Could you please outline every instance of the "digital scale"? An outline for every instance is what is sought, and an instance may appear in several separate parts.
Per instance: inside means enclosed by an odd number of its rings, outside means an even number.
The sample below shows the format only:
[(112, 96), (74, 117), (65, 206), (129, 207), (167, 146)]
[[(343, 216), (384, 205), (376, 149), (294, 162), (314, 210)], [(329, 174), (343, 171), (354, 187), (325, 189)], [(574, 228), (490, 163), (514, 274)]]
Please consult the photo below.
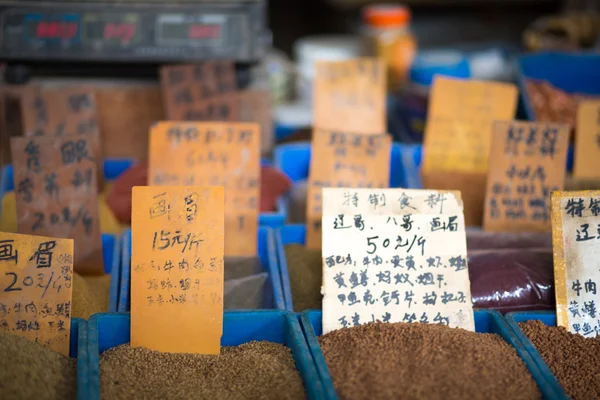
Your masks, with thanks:
[(7, 63), (7, 81), (26, 80), (22, 75), (29, 74), (32, 68), (49, 65), (53, 63), (66, 64), (117, 63), (123, 67), (130, 63), (159, 64), (190, 62), (217, 59), (228, 59), (245, 65), (260, 61), (270, 43), (270, 34), (266, 26), (266, 0), (187, 0), (181, 1), (159, 0), (122, 0), (86, 1), (64, 0), (60, 1), (0, 0), (0, 61)]

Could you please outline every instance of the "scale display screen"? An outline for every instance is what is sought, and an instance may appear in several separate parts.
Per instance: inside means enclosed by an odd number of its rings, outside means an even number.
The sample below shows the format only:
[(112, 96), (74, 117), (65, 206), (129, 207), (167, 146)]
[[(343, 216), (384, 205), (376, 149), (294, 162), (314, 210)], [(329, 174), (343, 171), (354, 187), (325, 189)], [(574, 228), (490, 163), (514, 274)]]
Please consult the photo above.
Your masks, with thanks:
[(2, 8), (0, 0), (0, 15), (3, 33), (0, 37), (0, 57), (7, 59), (18, 58), (61, 59), (144, 60), (171, 61), (227, 58), (242, 61), (254, 61), (264, 54), (264, 39), (259, 33), (267, 33), (264, 24), (264, 4), (260, 2), (240, 3), (239, 7), (223, 7), (214, 3), (207, 3), (206, 8), (196, 7), (187, 11), (163, 12), (157, 5), (149, 8), (131, 7), (121, 7), (117, 10), (107, 10), (108, 6), (100, 7), (86, 6), (77, 12), (77, 7), (69, 7), (68, 11), (49, 7), (46, 11), (37, 6), (33, 12), (22, 7), (10, 7)]

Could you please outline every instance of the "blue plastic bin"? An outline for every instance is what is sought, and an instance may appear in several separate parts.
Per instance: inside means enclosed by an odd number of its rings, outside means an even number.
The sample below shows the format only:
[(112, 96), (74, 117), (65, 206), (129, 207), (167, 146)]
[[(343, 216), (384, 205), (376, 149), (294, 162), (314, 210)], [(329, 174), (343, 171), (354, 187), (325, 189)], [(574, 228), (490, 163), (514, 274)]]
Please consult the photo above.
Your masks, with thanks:
[[(494, 333), (499, 335), (507, 342), (516, 349), (517, 352), (526, 365), (537, 384), (545, 400), (562, 399), (550, 384), (549, 384), (536, 364), (517, 338), (500, 313), (492, 310), (476, 310), (474, 314), (476, 332), (483, 333)], [(313, 356), (317, 370), (322, 381), (323, 389), (328, 400), (332, 400), (338, 398), (322, 352), (317, 337), (322, 335), (322, 311), (309, 310), (301, 313), (301, 323), (304, 330), (308, 346)]]
[(513, 312), (506, 314), (505, 318), (509, 326), (513, 331), (525, 349), (537, 365), (542, 374), (544, 375), (548, 383), (553, 389), (557, 396), (556, 399), (568, 400), (569, 398), (561, 385), (532, 343), (518, 325), (519, 322), (525, 322), (531, 320), (539, 320), (546, 325), (555, 327), (557, 323), (555, 311), (533, 311), (531, 312)]
[[(258, 254), (265, 273), (267, 271), (269, 275), (265, 283), (263, 305), (261, 308), (268, 309), (285, 309), (284, 299), (279, 271), (278, 259), (276, 254), (275, 241), (273, 230), (267, 227), (259, 227), (258, 232)], [(131, 230), (127, 229), (123, 234), (123, 244), (121, 278), (121, 282), (119, 294), (119, 303), (117, 309), (118, 312), (125, 312), (130, 310), (130, 281), (131, 259)]]
[(294, 224), (292, 225), (285, 225), (280, 228), (275, 230), (275, 243), (279, 265), (284, 302), (286, 310), (293, 311), (293, 298), (291, 288), (287, 261), (284, 246), (290, 244), (298, 244), (305, 245), (306, 233), (306, 225)]
[[(395, 188), (422, 188), (419, 173), (419, 168), (421, 160), (421, 144), (409, 144), (393, 143), (391, 151), (390, 166), (390, 187)], [(274, 153), (274, 166), (286, 174), (294, 183), (308, 178), (309, 172), (311, 153), (311, 144), (308, 142), (298, 142), (276, 146)]]
[[(223, 335), (221, 341), (221, 346), (236, 346), (252, 341), (267, 341), (283, 344), (291, 349), (298, 369), (303, 380), (308, 400), (324, 399), (321, 383), (303, 334), (296, 314), (278, 310), (260, 310), (258, 311), (228, 311), (224, 312)], [(130, 341), (130, 313), (100, 313), (91, 317), (88, 324), (89, 382), (87, 394), (89, 400), (96, 400), (100, 398), (100, 373), (99, 356), (102, 352)]]
[[(128, 159), (106, 159), (104, 162), (104, 173), (105, 179), (109, 181), (114, 180), (134, 164), (134, 160)], [(283, 224), (286, 218), (283, 207), (283, 198), (277, 199), (277, 210), (274, 212), (261, 213), (259, 217), (259, 226), (277, 227)], [(4, 179), (0, 178), (0, 193), (14, 190), (13, 171), (12, 165), (7, 165), (4, 169), (3, 173)], [(265, 159), (261, 161), (261, 165), (270, 165), (270, 161)], [(1, 203), (0, 205), (0, 213), (1, 211)]]

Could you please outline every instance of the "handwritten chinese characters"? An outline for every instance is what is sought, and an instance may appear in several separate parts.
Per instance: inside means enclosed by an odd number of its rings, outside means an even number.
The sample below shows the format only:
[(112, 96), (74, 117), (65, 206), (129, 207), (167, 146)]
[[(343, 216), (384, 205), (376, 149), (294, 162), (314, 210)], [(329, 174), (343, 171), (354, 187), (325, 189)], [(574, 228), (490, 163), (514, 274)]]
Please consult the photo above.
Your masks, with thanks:
[(307, 203), (307, 230), (306, 245), (310, 248), (321, 248), (321, 189), (327, 187), (343, 187), (384, 188), (389, 185), (389, 172), (391, 145), (391, 137), (387, 135), (365, 135), (326, 131), (315, 129), (313, 136)]
[(493, 120), (509, 120), (514, 117), (517, 101), (517, 90), (515, 85), (471, 80), (467, 81), (440, 77), (434, 79), (424, 142), (424, 151), (423, 170), (428, 173), (435, 171), (456, 171), (466, 173), (487, 173)]
[(86, 135), (70, 135), (57, 137), (24, 137), (12, 138), (11, 143), (14, 168), (14, 181), (17, 200), (17, 213), (18, 229), (20, 233), (75, 239), (75, 270), (85, 275), (104, 275), (104, 269), (98, 211), (97, 174), (96, 168), (98, 143), (93, 141)]
[(484, 221), (484, 231), (551, 231), (550, 211), (550, 193), (563, 188), (568, 147), (569, 131), (568, 126), (511, 121), (499, 121), (494, 124), (494, 129), (488, 176)]
[(557, 324), (566, 328), (571, 332), (580, 334), (587, 337), (594, 337), (600, 334), (600, 314), (597, 309), (600, 305), (600, 269), (600, 191), (581, 191), (577, 192), (555, 192), (552, 196), (552, 219), (554, 258), (554, 268), (557, 311)]
[(0, 232), (0, 329), (26, 338), (39, 343), (59, 353), (69, 356), (71, 313), (73, 260), (73, 239), (60, 239)]
[(151, 131), (150, 142), (149, 185), (224, 186), (226, 191), (226, 217), (225, 224), (227, 235), (225, 251), (228, 256), (251, 256), (257, 253), (257, 232), (259, 212), (260, 178), (260, 135), (258, 125), (250, 123), (186, 123), (162, 122), (154, 125)]
[(474, 330), (474, 324), (467, 261), (465, 227), (460, 196), (454, 193), (424, 190), (384, 189), (323, 188), (323, 332), (379, 320), (386, 322), (417, 322), (442, 324)]
[(212, 61), (193, 65), (168, 66), (161, 68), (161, 83), (167, 119), (177, 121), (235, 121), (239, 119), (238, 102), (239, 100), (235, 93), (237, 87), (235, 69), (233, 63), (229, 61)]
[(596, 179), (600, 178), (600, 101), (596, 100), (590, 100), (588, 101), (582, 101), (579, 105), (577, 115), (577, 119), (573, 176), (580, 179)]
[(165, 352), (219, 354), (223, 320), (224, 248), (224, 191), (222, 187), (164, 187), (133, 187), (133, 201), (135, 205), (132, 216), (132, 260), (131, 343), (133, 347), (142, 347)]
[(352, 60), (316, 63), (316, 75), (314, 83), (314, 126), (319, 129), (378, 134), (386, 132), (385, 96), (386, 84), (385, 69), (382, 60), (367, 58), (361, 58)]

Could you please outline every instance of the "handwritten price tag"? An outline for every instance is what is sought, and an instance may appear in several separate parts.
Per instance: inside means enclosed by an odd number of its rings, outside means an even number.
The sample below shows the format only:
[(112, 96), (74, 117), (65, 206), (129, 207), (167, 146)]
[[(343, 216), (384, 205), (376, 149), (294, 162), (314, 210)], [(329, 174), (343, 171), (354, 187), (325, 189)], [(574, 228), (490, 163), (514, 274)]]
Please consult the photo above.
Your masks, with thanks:
[(0, 232), (0, 265), (2, 272), (0, 279), (0, 329), (26, 338), (67, 356), (69, 356), (70, 340), (73, 260), (74, 243), (72, 239), (60, 239)]

